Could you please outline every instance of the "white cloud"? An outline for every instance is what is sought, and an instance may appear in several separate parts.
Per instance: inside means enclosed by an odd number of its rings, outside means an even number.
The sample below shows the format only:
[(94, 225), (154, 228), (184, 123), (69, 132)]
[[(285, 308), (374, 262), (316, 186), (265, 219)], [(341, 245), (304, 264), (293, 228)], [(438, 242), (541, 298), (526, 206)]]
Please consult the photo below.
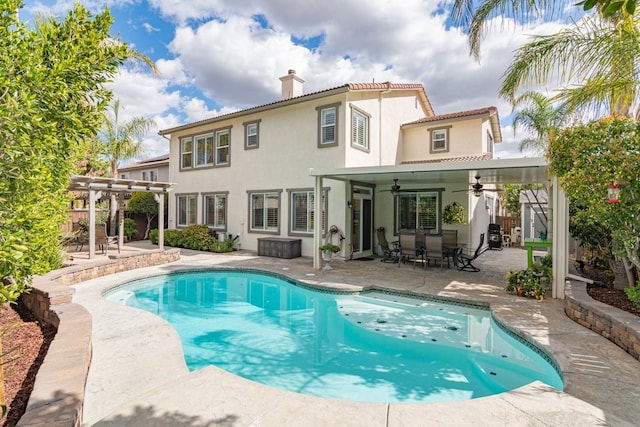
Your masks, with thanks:
[[(510, 126), (511, 106), (497, 95), (501, 78), (511, 61), (515, 48), (530, 40), (529, 35), (556, 32), (562, 26), (556, 22), (538, 23), (522, 26), (510, 20), (496, 18), (482, 43), (482, 60), (479, 64), (469, 54), (467, 37), (455, 28), (446, 29), (446, 17), (442, 10), (449, 5), (435, 0), (406, 0), (401, 2), (356, 0), (336, 0), (293, 2), (289, 0), (147, 0), (166, 21), (176, 26), (173, 38), (168, 45), (170, 56), (155, 59), (161, 76), (153, 76), (146, 70), (123, 70), (112, 87), (129, 114), (153, 117), (159, 129), (166, 129), (181, 124), (277, 100), (280, 95), (280, 78), (293, 68), (304, 80), (307, 93), (353, 82), (386, 81), (420, 83), (424, 85), (437, 113), (447, 113), (495, 105), (498, 109), (503, 127), (504, 142), (496, 146), (496, 156), (521, 157), (518, 147), (522, 134), (514, 137)], [(322, 36), (322, 44), (313, 50), (295, 44), (292, 39)], [(112, 9), (120, 5), (143, 4), (140, 0), (83, 1), (84, 5), (108, 4)], [(149, 31), (173, 31), (172, 27), (158, 27), (158, 20), (148, 19), (144, 27)], [(151, 135), (145, 143), (156, 150), (167, 145), (156, 135)], [(70, 7), (72, 1), (58, 0), (53, 9), (57, 11)], [(266, 29), (252, 18), (261, 14), (269, 25)]]

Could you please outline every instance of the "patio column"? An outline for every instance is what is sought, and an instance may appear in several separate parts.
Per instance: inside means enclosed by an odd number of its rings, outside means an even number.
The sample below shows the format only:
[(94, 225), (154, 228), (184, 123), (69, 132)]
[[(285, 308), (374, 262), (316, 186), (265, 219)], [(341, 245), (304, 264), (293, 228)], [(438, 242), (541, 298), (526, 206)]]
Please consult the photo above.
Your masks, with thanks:
[(164, 193), (155, 193), (154, 196), (155, 199), (158, 204), (158, 245), (160, 250), (164, 250)]
[(560, 299), (564, 299), (564, 287), (568, 272), (568, 267), (569, 213), (567, 197), (565, 193), (559, 186), (557, 178), (554, 175), (552, 183), (553, 190), (552, 195), (553, 208), (551, 213), (552, 215), (553, 239), (552, 255), (553, 263), (552, 297)]
[(95, 208), (96, 202), (102, 195), (101, 191), (90, 189), (89, 192), (89, 259), (95, 258), (96, 232), (95, 234), (96, 219)]
[[(322, 269), (322, 262), (319, 248), (322, 244), (322, 228), (323, 224), (322, 217), (322, 206), (323, 180), (321, 176), (316, 176), (314, 194), (314, 213), (315, 218), (314, 223), (314, 248), (313, 265), (314, 269)], [(328, 215), (328, 211), (324, 214)]]

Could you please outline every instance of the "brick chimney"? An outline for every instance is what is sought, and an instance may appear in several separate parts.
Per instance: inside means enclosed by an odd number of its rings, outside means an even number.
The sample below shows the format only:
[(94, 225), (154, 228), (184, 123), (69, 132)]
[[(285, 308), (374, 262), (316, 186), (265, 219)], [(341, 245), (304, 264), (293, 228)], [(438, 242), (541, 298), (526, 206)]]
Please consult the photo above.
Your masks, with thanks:
[(280, 77), (282, 84), (282, 99), (288, 99), (299, 96), (303, 95), (303, 86), (304, 80), (296, 75), (296, 71), (292, 69), (288, 70), (288, 75)]

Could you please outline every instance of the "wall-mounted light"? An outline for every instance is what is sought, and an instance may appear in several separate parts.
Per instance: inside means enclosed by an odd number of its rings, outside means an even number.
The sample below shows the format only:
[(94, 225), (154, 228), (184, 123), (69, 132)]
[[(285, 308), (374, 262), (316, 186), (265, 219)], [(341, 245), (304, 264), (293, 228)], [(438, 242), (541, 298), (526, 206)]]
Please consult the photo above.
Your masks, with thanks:
[(352, 203), (349, 199), (349, 201), (347, 201), (347, 208), (350, 209), (352, 208)]

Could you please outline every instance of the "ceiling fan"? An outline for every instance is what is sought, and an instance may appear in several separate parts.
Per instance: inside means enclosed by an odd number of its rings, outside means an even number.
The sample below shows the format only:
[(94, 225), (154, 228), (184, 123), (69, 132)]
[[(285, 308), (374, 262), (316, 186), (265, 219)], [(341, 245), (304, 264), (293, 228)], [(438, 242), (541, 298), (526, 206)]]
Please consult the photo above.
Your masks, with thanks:
[(392, 195), (394, 195), (395, 196), (399, 194), (400, 190), (400, 186), (397, 184), (398, 180), (399, 179), (394, 179), (394, 183), (389, 190), (381, 190), (381, 192), (385, 192), (390, 191)]
[(482, 193), (484, 191), (502, 191), (499, 189), (484, 189), (482, 184), (480, 184), (479, 180), (481, 179), (480, 175), (476, 175), (475, 177), (476, 183), (472, 184), (470, 189), (468, 190), (457, 190), (452, 192), (461, 192), (466, 191), (473, 192), (474, 196), (479, 197)]

